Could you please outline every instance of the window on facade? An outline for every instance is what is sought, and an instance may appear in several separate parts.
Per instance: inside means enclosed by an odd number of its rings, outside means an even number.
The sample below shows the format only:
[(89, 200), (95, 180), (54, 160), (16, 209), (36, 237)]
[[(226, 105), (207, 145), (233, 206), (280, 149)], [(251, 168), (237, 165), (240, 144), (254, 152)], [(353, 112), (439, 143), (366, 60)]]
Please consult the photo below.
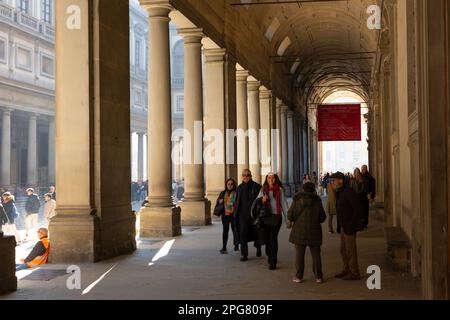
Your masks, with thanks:
[(184, 42), (180, 41), (175, 45), (173, 52), (173, 77), (178, 79), (184, 77), (184, 50), (183, 43)]
[(42, 19), (49, 24), (52, 24), (52, 0), (42, 0)]
[(135, 88), (134, 95), (134, 104), (138, 106), (143, 106), (144, 102), (143, 93), (141, 90), (136, 90)]
[(183, 113), (184, 111), (184, 96), (177, 96), (176, 107), (176, 113)]
[(0, 62), (6, 63), (6, 41), (4, 39), (0, 38)]
[(141, 65), (141, 41), (137, 40), (135, 43), (135, 65), (136, 67), (140, 67)]
[(29, 14), (30, 12), (30, 5), (29, 0), (19, 0), (19, 8), (21, 11)]
[(44, 76), (45, 75), (53, 77), (54, 75), (54, 59), (50, 57), (43, 55), (41, 59), (41, 72)]
[(31, 49), (29, 49), (22, 47), (17, 47), (16, 56), (16, 67), (24, 69), (31, 71), (32, 66), (31, 63)]

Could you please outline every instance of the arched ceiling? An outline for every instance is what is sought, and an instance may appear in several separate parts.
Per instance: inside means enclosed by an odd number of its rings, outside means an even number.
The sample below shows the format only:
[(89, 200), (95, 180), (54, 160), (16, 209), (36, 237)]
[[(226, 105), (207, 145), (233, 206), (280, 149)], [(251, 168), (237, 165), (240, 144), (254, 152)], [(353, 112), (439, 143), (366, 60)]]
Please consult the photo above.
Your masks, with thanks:
[(305, 104), (323, 101), (324, 98), (337, 89), (352, 91), (362, 97), (368, 98), (372, 70), (375, 61), (379, 34), (379, 30), (368, 28), (367, 24), (370, 14), (367, 9), (373, 5), (382, 6), (382, 0), (343, 0), (297, 1), (241, 0), (240, 10), (247, 10), (252, 20), (257, 21), (261, 31), (267, 41), (271, 59), (275, 70), (289, 78), (294, 88), (300, 92)]

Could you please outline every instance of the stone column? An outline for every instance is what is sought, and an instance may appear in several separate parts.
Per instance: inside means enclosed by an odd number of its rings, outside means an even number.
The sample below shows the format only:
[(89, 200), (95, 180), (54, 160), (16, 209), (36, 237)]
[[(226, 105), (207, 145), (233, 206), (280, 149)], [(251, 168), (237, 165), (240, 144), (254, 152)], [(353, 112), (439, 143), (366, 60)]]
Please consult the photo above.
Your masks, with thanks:
[(288, 152), (288, 182), (290, 187), (290, 191), (291, 197), (295, 191), (294, 174), (294, 141), (293, 120), (294, 114), (290, 109), (287, 114), (287, 130)]
[(7, 109), (3, 110), (2, 123), (2, 127), (1, 156), (1, 176), (0, 174), (1, 181), (0, 185), (8, 188), (11, 184), (11, 110)]
[[(184, 125), (186, 132), (190, 134), (190, 139), (184, 139), (184, 152), (191, 156), (189, 157), (184, 157), (185, 161), (184, 165), (185, 191), (184, 198), (180, 206), (183, 212), (181, 217), (182, 225), (197, 226), (211, 224), (211, 203), (205, 198), (203, 156), (203, 113), (202, 46), (201, 40), (204, 36), (202, 30), (197, 28), (183, 28), (178, 30), (179, 35), (183, 37), (185, 49), (185, 80), (184, 97), (185, 101), (184, 108)], [(202, 139), (196, 139), (200, 135)]]
[(250, 76), (248, 79), (248, 83), (247, 87), (248, 91), (248, 100), (249, 144), (249, 160), (250, 170), (252, 171), (253, 179), (256, 183), (261, 183), (261, 167), (259, 142), (260, 118), (260, 102), (259, 91), (261, 83), (254, 78)]
[(296, 114), (294, 114), (293, 123), (293, 134), (294, 156), (294, 178), (295, 192), (298, 192), (300, 187), (300, 166), (301, 162), (300, 162), (299, 141), (298, 129), (299, 123), (299, 116)]
[(138, 181), (142, 182), (144, 178), (144, 133), (140, 132), (139, 131), (137, 135), (138, 137), (138, 150), (137, 169), (137, 175)]
[[(128, 3), (121, 0), (55, 0), (56, 31), (55, 48), (57, 57), (56, 62), (56, 183), (58, 190), (58, 201), (57, 216), (53, 218), (50, 224), (51, 243), (50, 262), (60, 264), (91, 262), (112, 258), (121, 254), (129, 253), (136, 249), (135, 235), (136, 231), (135, 215), (132, 211), (130, 202), (131, 198), (130, 125), (129, 24)], [(80, 10), (80, 28), (72, 30), (67, 27), (68, 7), (76, 5)]]
[(271, 108), (272, 92), (264, 87), (260, 87), (260, 108), (261, 130), (261, 135), (260, 133), (261, 141), (261, 152), (262, 176), (262, 180), (272, 169), (273, 155), (272, 151), (271, 120)]
[(288, 107), (283, 104), (279, 107), (281, 108), (280, 113), (280, 117), (281, 143), (280, 141), (281, 149), (282, 173), (280, 177), (286, 189), (286, 193), (290, 196), (291, 190), (289, 180), (289, 173), (288, 150), (288, 128), (287, 117)]
[(27, 175), (27, 181), (28, 187), (36, 187), (38, 183), (37, 160), (37, 115), (31, 114), (29, 118), (28, 142)]
[(238, 169), (238, 179), (242, 173), (243, 169), (249, 169), (249, 155), (248, 132), (248, 107), (247, 84), (247, 79), (249, 75), (248, 71), (244, 70), (237, 70), (236, 78), (237, 84), (236, 88), (237, 92), (237, 131), (238, 137), (237, 141)]
[[(205, 87), (205, 131), (212, 134), (205, 137), (205, 155), (215, 156), (206, 165), (206, 195), (208, 199), (215, 200), (224, 188), (224, 181), (228, 178), (236, 178), (235, 151), (235, 145), (234, 141), (226, 141), (226, 129), (235, 129), (235, 114), (236, 108), (235, 97), (236, 79), (235, 62), (232, 68), (226, 68), (230, 58), (225, 49), (215, 47), (211, 48), (209, 46), (204, 50), (205, 64), (205, 79), (204, 83)], [(230, 119), (234, 113), (234, 128), (230, 128)], [(233, 90), (229, 89), (234, 86)], [(234, 99), (230, 98), (234, 95)]]
[(276, 102), (276, 127), (277, 131), (276, 138), (276, 150), (277, 166), (275, 169), (276, 173), (278, 173), (278, 174), (281, 179), (283, 175), (282, 166), (282, 125), (281, 127), (282, 119), (282, 102), (277, 97)]
[(141, 5), (147, 10), (149, 17), (149, 42), (151, 46), (149, 53), (148, 95), (149, 99), (148, 128), (148, 148), (149, 202), (146, 208), (141, 211), (140, 232), (141, 237), (169, 237), (181, 235), (181, 209), (173, 204), (172, 195), (172, 165), (171, 152), (172, 144), (171, 137), (172, 133), (171, 112), (171, 83), (170, 60), (169, 29), (169, 14), (172, 8), (167, 2), (156, 3), (151, 0), (140, 0)]
[(299, 160), (298, 158), (299, 164), (299, 189), (301, 189), (303, 183), (304, 165), (304, 158), (303, 137), (303, 120), (301, 116), (300, 117), (298, 121), (298, 129), (297, 127), (298, 133), (298, 140)]
[(49, 184), (54, 185), (56, 181), (55, 172), (55, 122), (53, 116), (51, 119), (50, 117), (49, 128), (48, 150), (48, 180)]

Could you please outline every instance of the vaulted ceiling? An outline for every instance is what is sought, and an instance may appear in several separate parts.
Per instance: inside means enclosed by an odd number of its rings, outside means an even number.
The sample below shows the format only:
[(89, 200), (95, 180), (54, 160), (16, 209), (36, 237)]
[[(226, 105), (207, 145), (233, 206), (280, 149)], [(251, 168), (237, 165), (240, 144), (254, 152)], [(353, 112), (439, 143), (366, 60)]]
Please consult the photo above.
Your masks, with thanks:
[(269, 42), (270, 53), (275, 69), (291, 79), (291, 83), (312, 101), (320, 99), (334, 89), (347, 89), (356, 92), (365, 97), (369, 88), (372, 69), (375, 60), (379, 33), (377, 29), (369, 29), (367, 23), (372, 13), (369, 7), (375, 4), (381, 6), (377, 1), (369, 0), (321, 1), (269, 1), (265, 0), (257, 1), (230, 1), (231, 6), (248, 11), (252, 19), (258, 22), (265, 37)]
[[(213, 39), (225, 39), (223, 45), (232, 44), (239, 62), (267, 86), (273, 90), (291, 98), (295, 93), (299, 93), (304, 104), (308, 102), (319, 102), (337, 89), (345, 89), (356, 93), (364, 98), (368, 98), (369, 88), (379, 40), (380, 30), (367, 27), (373, 13), (374, 5), (382, 8), (385, 0), (198, 0), (170, 0), (183, 9), (187, 4), (198, 13), (190, 16), (204, 27), (206, 31), (214, 29), (211, 35)], [(215, 24), (216, 28), (207, 28)]]

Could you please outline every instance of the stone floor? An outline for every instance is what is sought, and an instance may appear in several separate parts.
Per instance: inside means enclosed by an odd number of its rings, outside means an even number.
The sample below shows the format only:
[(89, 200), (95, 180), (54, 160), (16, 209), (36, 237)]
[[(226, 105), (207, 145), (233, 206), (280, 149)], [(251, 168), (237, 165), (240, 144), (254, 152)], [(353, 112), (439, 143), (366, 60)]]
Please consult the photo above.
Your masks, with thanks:
[(288, 243), (288, 231), (283, 228), (280, 236), (279, 269), (275, 271), (268, 271), (265, 258), (256, 258), (252, 249), (250, 261), (243, 263), (239, 261), (239, 253), (231, 252), (227, 255), (221, 255), (218, 251), (221, 246), (221, 223), (215, 220), (213, 226), (200, 228), (184, 228), (184, 236), (174, 239), (146, 239), (139, 242), (139, 249), (133, 254), (95, 264), (80, 264), (81, 272), (81, 290), (68, 290), (66, 284), (69, 275), (64, 272), (68, 266), (62, 265), (48, 265), (30, 274), (26, 271), (18, 272), (19, 290), (13, 294), (0, 297), (0, 299), (171, 299), (179, 300), (196, 299), (268, 299), (272, 300), (283, 299), (307, 300), (312, 299), (420, 299), (420, 293), (415, 280), (408, 276), (388, 271), (385, 265), (385, 248), (382, 225), (376, 221), (367, 232), (361, 233), (358, 240), (361, 272), (365, 271), (369, 265), (379, 265), (382, 269), (382, 290), (368, 291), (365, 279), (357, 282), (347, 282), (333, 278), (333, 275), (341, 270), (338, 235), (324, 233), (323, 264), (326, 282), (321, 285), (316, 284), (311, 271), (309, 251), (307, 255), (306, 283), (294, 284), (291, 280), (293, 274), (294, 252), (292, 245)]

